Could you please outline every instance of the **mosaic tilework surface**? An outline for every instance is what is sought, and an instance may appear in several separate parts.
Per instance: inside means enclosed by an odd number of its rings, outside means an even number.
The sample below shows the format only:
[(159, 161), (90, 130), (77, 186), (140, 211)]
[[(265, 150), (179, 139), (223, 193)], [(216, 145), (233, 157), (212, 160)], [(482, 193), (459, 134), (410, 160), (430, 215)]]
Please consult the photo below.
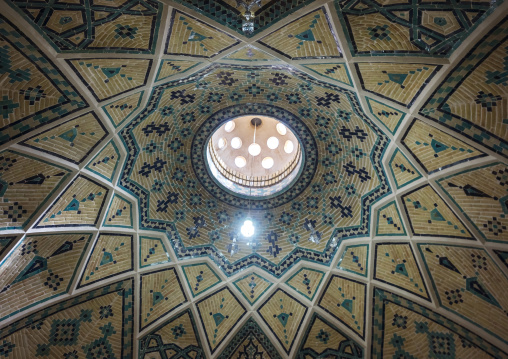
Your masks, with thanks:
[(108, 132), (95, 113), (91, 112), (64, 123), (24, 141), (20, 144), (67, 160), (78, 165), (99, 145), (101, 141), (107, 137)]
[(372, 357), (377, 358), (397, 357), (416, 358), (449, 358), (453, 359), (466, 358), (508, 358), (508, 354), (501, 351), (470, 331), (440, 315), (426, 308), (390, 292), (374, 288), (373, 326)]
[(194, 297), (206, 291), (215, 286), (221, 282), (220, 278), (210, 266), (206, 263), (197, 263), (199, 264), (185, 265), (181, 267), (183, 271), (188, 285)]
[(440, 69), (440, 66), (423, 64), (417, 64), (405, 63), (401, 64), (391, 63), (359, 63), (355, 65), (363, 89), (384, 98), (395, 102), (409, 108), (428, 83)]
[(296, 336), (299, 331), (308, 309), (296, 299), (281, 289), (279, 289), (268, 298), (258, 310), (259, 315), (268, 326), (281, 345), (282, 345), (287, 354), (291, 352), (294, 342)]
[(78, 175), (53, 204), (44, 214), (37, 224), (37, 228), (63, 227), (70, 226), (95, 226), (97, 222), (109, 190), (100, 184), (82, 175)]
[(158, 1), (148, 0), (132, 0), (128, 1), (116, 0), (107, 2), (90, 0), (59, 2), (55, 4), (43, 2), (27, 2), (15, 0), (8, 3), (24, 15), (31, 25), (37, 29), (53, 47), (58, 52), (116, 52), (153, 53), (163, 6)]
[(240, 291), (244, 298), (248, 300), (251, 305), (257, 302), (261, 295), (262, 295), (274, 284), (256, 273), (251, 273), (233, 282), (234, 286)]
[(349, 337), (327, 321), (327, 320), (315, 312), (306, 330), (305, 338), (301, 345), (295, 357), (300, 359), (317, 358), (337, 358), (360, 359), (364, 358), (364, 352), (362, 347)]
[(280, 359), (282, 358), (271, 342), (269, 337), (266, 335), (253, 318), (249, 318), (249, 319), (235, 336), (231, 340), (228, 346), (224, 350), (218, 358), (220, 359), (239, 358), (273, 359)]
[(508, 267), (508, 252), (506, 251), (497, 250), (493, 250), (496, 255), (498, 256), (502, 263)]
[(103, 226), (106, 227), (110, 227), (133, 228), (133, 220), (132, 205), (130, 201), (119, 195), (115, 193), (111, 202), (109, 205), (108, 210), (104, 219)]
[(334, 33), (329, 22), (327, 13), (324, 8), (320, 8), (305, 15), (262, 38), (259, 43), (266, 46), (272, 50), (290, 59), (323, 58), (338, 58), (342, 56)]
[(366, 288), (365, 284), (336, 275), (332, 275), (329, 280), (324, 291), (319, 300), (317, 305), (355, 332), (362, 338), (365, 336), (365, 332)]
[(3, 236), (1, 237), (0, 238), (0, 259), (1, 259), (3, 254), (6, 253), (10, 245), (15, 242), (16, 236)]
[[(23, 229), (29, 222), (41, 207), (46, 204), (48, 200), (55, 191), (61, 189), (60, 185), (69, 177), (69, 171), (65, 168), (12, 151), (4, 151), (0, 153), (0, 195), (2, 198), (0, 205), (0, 230), (17, 229)], [(30, 199), (24, 194), (30, 193)]]
[(112, 181), (117, 169), (119, 162), (120, 164), (121, 157), (120, 153), (114, 141), (112, 140), (87, 164), (86, 168), (96, 174), (112, 183)]
[(405, 118), (406, 113), (376, 100), (366, 97), (367, 104), (369, 110), (375, 118), (381, 122), (392, 134), (395, 134), (399, 126)]
[(175, 358), (193, 358), (197, 359), (206, 358), (202, 348), (194, 317), (191, 310), (186, 310), (143, 337), (140, 341), (139, 359), (150, 358), (165, 358), (170, 359)]
[(345, 63), (332, 63), (328, 64), (307, 64), (302, 66), (320, 75), (337, 81), (348, 85), (352, 86), (352, 83), (350, 75)]
[(133, 235), (101, 233), (97, 239), (88, 260), (80, 281), (79, 287), (87, 286), (93, 283), (113, 277), (119, 274), (133, 270)]
[(508, 279), (484, 249), (445, 245), (419, 244), (419, 249), (436, 292), (441, 306), (454, 313), (466, 319), (496, 336), (501, 340), (508, 342), (505, 334), (508, 327), (508, 298), (506, 294)]
[(108, 117), (111, 121), (115, 128), (122, 126), (130, 115), (137, 110), (140, 106), (144, 91), (139, 92), (122, 98), (118, 100), (104, 106), (102, 108)]
[(391, 172), (395, 181), (396, 186), (399, 189), (423, 177), (420, 173), (415, 167), (399, 149), (396, 149), (390, 160), (389, 164)]
[(171, 261), (169, 254), (164, 243), (161, 239), (144, 236), (140, 236), (139, 239), (140, 256), (139, 259), (141, 268), (152, 266), (154, 265), (167, 263)]
[(236, 298), (232, 292), (226, 287), (208, 296), (201, 300), (196, 304), (204, 331), (206, 334), (207, 342), (212, 353), (214, 353), (223, 340), (245, 315), (246, 311), (242, 304)]
[(347, 29), (348, 43), (353, 55), (358, 56), (406, 55), (444, 57), (449, 56), (462, 42), (500, 3), (478, 2), (471, 4), (455, 4), (449, 1), (443, 1), (435, 3), (422, 0), (411, 3), (392, 1), (377, 2), (373, 1), (363, 1), (359, 4), (356, 0), (336, 1), (335, 4), (343, 27)]
[(191, 70), (198, 65), (202, 63), (198, 61), (178, 60), (161, 60), (161, 64), (160, 64), (156, 80), (159, 81), (169, 78), (175, 75), (179, 75)]
[(395, 201), (392, 201), (382, 207), (378, 210), (377, 215), (376, 236), (406, 236), (406, 231), (401, 219), (399, 211)]
[(253, 62), (276, 61), (281, 61), (273, 56), (250, 45), (248, 45), (224, 57), (224, 59), (232, 60), (236, 61)]
[[(56, 235), (38, 235), (28, 236), (21, 240), (7, 258), (0, 265), (0, 316), (1, 320), (48, 300), (65, 294), (70, 290), (78, 267), (91, 238), (91, 234), (60, 234)], [(28, 288), (32, 293), (27, 293)]]
[(400, 243), (376, 243), (375, 252), (374, 279), (390, 284), (430, 301), (426, 286), (410, 244)]
[(442, 82), (420, 110), (420, 114), (441, 124), (504, 156), (508, 158), (508, 125), (506, 119), (506, 112), (508, 107), (507, 96), (507, 81), (504, 75), (507, 70), (508, 19), (505, 18), (483, 37)]
[(464, 225), (430, 185), (425, 185), (410, 192), (402, 197), (405, 209), (408, 216), (413, 234), (417, 236), (433, 236), (468, 239), (474, 239), (471, 234)]
[(448, 167), (470, 160), (485, 156), (484, 154), (473, 147), (436, 128), (416, 119), (409, 128), (401, 141), (416, 160), (429, 174)]
[(152, 60), (138, 59), (113, 59), (89, 58), (78, 60), (67, 60), (68, 64), (71, 65), (76, 74), (98, 102), (110, 99), (115, 96), (140, 87), (146, 84), (147, 78), (152, 64)]
[(0, 44), (2, 60), (2, 69), (0, 73), (0, 79), (2, 84), (0, 106), (1, 106), (2, 126), (0, 130), (0, 144), (4, 143), (43, 125), (52, 122), (87, 106), (87, 104), (74, 88), (55, 67), (53, 63), (42, 54), (39, 49), (4, 17), (0, 15)]
[(494, 163), (494, 164), (462, 172), (439, 180), (438, 183), (444, 190), (449, 197), (461, 210), (464, 214), (479, 231), (485, 240), (507, 243), (508, 241), (508, 167), (501, 163)]
[(368, 271), (368, 264), (369, 244), (361, 244), (359, 245), (351, 245), (345, 247), (338, 263), (337, 268), (345, 271), (361, 275), (362, 276), (367, 277)]
[(147, 273), (141, 275), (140, 282), (141, 289), (140, 327), (141, 330), (170, 312), (187, 302), (187, 300), (179, 276), (174, 268), (169, 268)]
[(171, 21), (171, 26), (166, 46), (165, 53), (169, 55), (184, 55), (202, 58), (210, 58), (223, 52), (239, 44), (238, 40), (228, 34), (217, 29), (193, 17), (183, 13), (177, 10), (173, 10)]
[(312, 301), (314, 298), (321, 284), (325, 274), (324, 272), (316, 270), (309, 268), (302, 268), (287, 280), (285, 283), (289, 286), (308, 299)]

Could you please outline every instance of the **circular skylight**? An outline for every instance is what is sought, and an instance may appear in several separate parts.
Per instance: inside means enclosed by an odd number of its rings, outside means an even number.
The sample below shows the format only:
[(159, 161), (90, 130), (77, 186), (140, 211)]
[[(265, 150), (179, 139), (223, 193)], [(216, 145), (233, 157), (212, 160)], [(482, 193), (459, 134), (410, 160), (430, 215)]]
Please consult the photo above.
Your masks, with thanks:
[(285, 143), (284, 147), (284, 151), (288, 154), (292, 153), (294, 149), (294, 144), (291, 140), (287, 140)]
[(279, 134), (283, 136), (286, 135), (287, 131), (287, 129), (285, 125), (281, 123), (279, 123), (276, 125), (276, 129)]
[(225, 148), (227, 144), (227, 140), (224, 138), (220, 138), (218, 142), (218, 147), (219, 149), (223, 149)]
[(265, 157), (262, 161), (262, 167), (266, 169), (269, 169), (273, 167), (274, 163), (274, 162), (273, 158), (269, 157)]
[(225, 131), (228, 133), (232, 132), (234, 130), (235, 126), (235, 122), (233, 121), (228, 121), (224, 127)]
[(248, 150), (249, 154), (253, 156), (258, 156), (261, 152), (261, 147), (260, 145), (256, 143), (252, 143), (249, 147)]
[(235, 165), (239, 168), (241, 168), (245, 167), (246, 163), (247, 163), (246, 159), (242, 156), (237, 156), (234, 161), (235, 161)]
[(273, 150), (277, 148), (279, 144), (279, 139), (276, 137), (271, 136), (267, 141), (267, 144), (268, 148)]
[(238, 137), (234, 137), (231, 141), (231, 147), (235, 149), (240, 149), (242, 146), (242, 140)]

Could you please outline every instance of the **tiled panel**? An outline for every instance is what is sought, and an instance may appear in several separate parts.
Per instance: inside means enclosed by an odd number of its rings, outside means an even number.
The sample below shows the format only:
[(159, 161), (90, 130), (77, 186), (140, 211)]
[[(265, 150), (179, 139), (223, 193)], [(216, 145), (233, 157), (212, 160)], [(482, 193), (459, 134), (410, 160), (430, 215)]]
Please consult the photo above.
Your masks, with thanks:
[(404, 154), (398, 149), (396, 149), (389, 163), (390, 169), (394, 178), (397, 189), (399, 189), (423, 177), (419, 172)]
[(168, 252), (164, 243), (161, 239), (144, 236), (139, 236), (140, 246), (140, 255), (139, 259), (141, 268), (162, 264), (170, 262), (170, 257)]
[(194, 297), (206, 291), (215, 286), (221, 282), (220, 278), (210, 266), (206, 263), (197, 263), (199, 264), (183, 265), (182, 268), (185, 278), (193, 296)]
[(102, 108), (115, 127), (117, 128), (124, 124), (126, 119), (135, 111), (139, 108), (143, 95), (144, 91), (139, 92), (122, 98), (116, 101), (110, 103), (102, 107)]
[(390, 106), (386, 104), (370, 98), (366, 96), (366, 100), (368, 104), (369, 110), (375, 118), (379, 120), (392, 134), (395, 134), (399, 126), (405, 118), (406, 113)]
[(240, 291), (244, 298), (248, 300), (251, 305), (255, 304), (262, 294), (263, 295), (274, 284), (266, 279), (252, 272), (252, 273), (245, 276), (233, 282), (236, 288)]
[(398, 207), (395, 201), (392, 201), (387, 204), (379, 209), (377, 215), (376, 236), (405, 236), (406, 232), (405, 228), (401, 219)]
[(109, 206), (108, 211), (104, 219), (103, 224), (104, 227), (110, 227), (133, 228), (133, 219), (132, 206), (131, 202), (127, 200), (123, 197), (115, 193), (111, 202)]
[(351, 245), (345, 247), (338, 263), (337, 268), (342, 270), (360, 275), (367, 278), (368, 271), (369, 249), (369, 244), (361, 244), (359, 245)]
[(231, 54), (224, 57), (224, 59), (242, 62), (246, 62), (250, 64), (257, 62), (274, 61), (281, 61), (273, 56), (250, 45), (248, 45), (236, 51)]
[(352, 83), (350, 75), (345, 63), (331, 63), (327, 64), (309, 64), (301, 65), (304, 67), (315, 73), (342, 83), (352, 86)]
[(109, 181), (112, 182), (121, 158), (120, 153), (114, 141), (112, 140), (87, 164), (86, 168), (92, 172)]
[(201, 64), (202, 62), (195, 61), (181, 60), (161, 60), (158, 72), (156, 79), (158, 81), (166, 79), (176, 75), (182, 74), (188, 71), (190, 71), (195, 67)]
[(325, 274), (324, 272), (316, 270), (309, 268), (302, 268), (286, 281), (286, 284), (308, 299), (312, 301), (314, 298), (320, 286)]

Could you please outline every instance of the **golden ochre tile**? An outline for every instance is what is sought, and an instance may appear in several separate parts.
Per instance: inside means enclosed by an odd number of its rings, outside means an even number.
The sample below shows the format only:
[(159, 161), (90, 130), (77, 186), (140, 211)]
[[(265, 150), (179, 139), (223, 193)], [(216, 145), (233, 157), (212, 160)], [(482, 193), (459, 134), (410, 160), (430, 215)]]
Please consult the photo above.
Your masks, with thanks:
[(240, 43), (237, 39), (193, 17), (173, 9), (171, 22), (171, 26), (168, 37), (165, 53), (169, 55), (185, 55), (204, 58), (210, 58)]
[(114, 141), (112, 140), (87, 164), (86, 168), (92, 172), (109, 181), (112, 182), (117, 168), (121, 158), (120, 153)]
[(152, 60), (138, 59), (122, 59), (114, 58), (110, 59), (100, 58), (89, 58), (77, 60), (66, 60), (73, 68), (76, 74), (81, 80), (90, 90), (92, 94), (98, 102), (106, 100), (120, 94), (140, 87), (146, 84), (147, 79), (152, 62)]
[(444, 168), (446, 168), (462, 162), (484, 156), (485, 154), (444, 132), (419, 120), (415, 120), (411, 125), (401, 141), (404, 146), (408, 149), (418, 162), (428, 173), (432, 173)]
[(92, 251), (88, 260), (80, 281), (79, 288), (96, 282), (113, 277), (119, 274), (133, 270), (133, 235), (101, 233), (95, 243)]
[(245, 314), (246, 311), (242, 304), (238, 301), (231, 291), (226, 287), (208, 296), (200, 301), (196, 304), (211, 353), (213, 354), (217, 348), (238, 323)]
[(475, 239), (463, 224), (430, 185), (424, 185), (403, 196), (402, 199), (414, 235), (419, 236), (434, 236), (454, 238)]
[(345, 63), (329, 63), (325, 64), (306, 64), (301, 66), (307, 68), (313, 72), (325, 77), (329, 78), (348, 85), (352, 86), (352, 84), (350, 76)]
[(171, 319), (158, 328), (141, 338), (140, 343), (139, 358), (175, 358), (184, 352), (190, 357), (201, 358), (205, 357), (196, 327), (194, 317), (189, 309)]
[(355, 66), (364, 90), (372, 93), (405, 106), (409, 108), (417, 97), (440, 68), (440, 66), (424, 64), (398, 63), (357, 63)]
[(108, 134), (108, 132), (95, 113), (91, 112), (81, 116), (50, 129), (22, 142), (21, 145), (41, 151), (67, 160), (73, 163), (78, 164), (84, 160)]
[(121, 126), (128, 117), (135, 111), (139, 108), (143, 95), (144, 91), (130, 95), (113, 102), (102, 107), (108, 117), (116, 128)]
[(262, 38), (259, 43), (266, 46), (271, 49), (290, 59), (318, 58), (325, 57), (333, 57), (337, 58), (342, 56), (334, 34), (329, 23), (327, 14), (323, 8), (319, 8), (286, 25), (272, 33)]
[(484, 249), (448, 245), (428, 244), (419, 244), (419, 248), (439, 299), (440, 305), (450, 311), (466, 319), (479, 327), (496, 336), (501, 340), (508, 344), (506, 334), (508, 327), (508, 297), (505, 292), (508, 287), (508, 279)]
[(475, 226), (487, 241), (508, 242), (508, 212), (507, 203), (508, 167), (501, 163), (495, 163), (490, 165), (465, 171), (439, 180), (438, 183), (445, 191), (451, 200), (455, 202), (463, 213)]
[(104, 219), (103, 226), (106, 227), (112, 227), (133, 228), (133, 219), (132, 206), (131, 202), (127, 200), (123, 197), (115, 193), (111, 202), (109, 206), (108, 211)]
[(162, 239), (144, 236), (139, 236), (140, 256), (140, 268), (171, 262), (170, 257), (165, 245)]
[(384, 282), (412, 293), (418, 296), (430, 301), (426, 286), (417, 263), (413, 252), (409, 244), (405, 243), (377, 243), (375, 250), (375, 266), (374, 279)]
[(145, 328), (149, 325), (163, 316), (187, 302), (181, 282), (175, 268), (168, 268), (141, 275), (140, 282), (141, 303), (140, 314), (140, 326), (141, 330)]
[(240, 291), (244, 298), (248, 300), (251, 305), (252, 305), (274, 284), (266, 279), (253, 272), (252, 273), (244, 276), (233, 283), (238, 290)]
[(157, 76), (157, 81), (165, 79), (178, 74), (182, 74), (190, 70), (203, 62), (198, 61), (180, 60), (161, 60)]
[(365, 335), (366, 285), (360, 282), (335, 275), (333, 275), (329, 280), (325, 289), (317, 305), (337, 319), (356, 333), (363, 339)]
[(5, 151), (0, 154), (0, 195), (2, 199), (0, 203), (0, 230), (13, 229), (23, 229), (29, 222), (40, 208), (44, 205), (50, 196), (58, 189), (60, 185), (69, 175), (69, 171), (65, 168), (12, 151)]
[(28, 236), (23, 239), (3, 262), (0, 268), (0, 316), (2, 320), (37, 304), (67, 293), (70, 289), (79, 264), (90, 241), (91, 234), (61, 234), (57, 235), (38, 235)]
[(396, 149), (389, 163), (390, 169), (396, 184), (397, 189), (401, 188), (421, 178), (422, 176), (419, 172), (399, 149)]
[(324, 277), (324, 272), (317, 270), (309, 268), (302, 268), (288, 279), (285, 283), (289, 286), (308, 299), (312, 301), (318, 290)]
[(210, 266), (206, 263), (197, 263), (199, 264), (183, 265), (182, 268), (185, 278), (193, 296), (194, 297), (206, 291), (215, 286), (221, 282), (220, 278)]
[(392, 201), (387, 204), (379, 209), (377, 215), (376, 236), (406, 236), (406, 231), (401, 219), (399, 211), (395, 201)]
[(94, 226), (96, 225), (106, 197), (108, 193), (108, 189), (96, 182), (82, 175), (78, 175), (71, 183), (47, 211), (39, 221), (36, 226), (38, 228), (61, 227), (70, 226)]
[(258, 309), (258, 313), (283, 347), (288, 355), (291, 351), (295, 338), (299, 331), (304, 318), (308, 309), (301, 303), (283, 290), (279, 289), (265, 301), (262, 306)]
[(375, 100), (365, 96), (368, 106), (369, 110), (375, 118), (381, 122), (392, 134), (395, 134), (399, 126), (402, 122), (406, 115), (406, 113), (388, 105)]
[(315, 312), (308, 326), (302, 343), (298, 352), (298, 358), (321, 358), (324, 353), (327, 357), (340, 358), (347, 358), (362, 359), (364, 354), (362, 347), (331, 324)]
[(248, 45), (236, 51), (229, 55), (224, 57), (224, 59), (240, 61), (249, 63), (250, 62), (277, 61), (281, 61), (273, 56), (250, 45)]
[(360, 244), (358, 245), (354, 245), (346, 246), (342, 254), (337, 266), (338, 269), (353, 273), (358, 274), (362, 276), (367, 277), (368, 272), (369, 244)]

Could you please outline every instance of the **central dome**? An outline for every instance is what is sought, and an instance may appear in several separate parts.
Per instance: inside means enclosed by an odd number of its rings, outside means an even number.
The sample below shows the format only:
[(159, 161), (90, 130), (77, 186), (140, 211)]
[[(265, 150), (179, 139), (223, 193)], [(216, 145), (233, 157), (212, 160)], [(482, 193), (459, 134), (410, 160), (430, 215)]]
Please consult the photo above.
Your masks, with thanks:
[(210, 171), (215, 179), (222, 185), (233, 192), (245, 195), (258, 197), (275, 194), (287, 187), (297, 175), (302, 163), (302, 151), (298, 140), (294, 133), (283, 123), (272, 117), (264, 116), (241, 116), (227, 122), (216, 130), (210, 138), (207, 148), (207, 158)]

